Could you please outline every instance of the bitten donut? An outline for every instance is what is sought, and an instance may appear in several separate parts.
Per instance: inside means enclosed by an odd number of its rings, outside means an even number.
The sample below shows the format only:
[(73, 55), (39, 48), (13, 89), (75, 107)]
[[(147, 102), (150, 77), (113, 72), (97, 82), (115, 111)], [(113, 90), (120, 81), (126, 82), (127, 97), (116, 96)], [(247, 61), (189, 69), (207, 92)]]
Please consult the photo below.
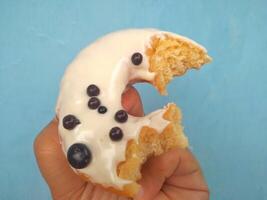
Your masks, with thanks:
[(126, 196), (134, 196), (140, 187), (137, 182), (141, 177), (140, 169), (148, 157), (161, 154), (173, 148), (178, 147), (184, 148), (188, 146), (188, 142), (181, 125), (181, 113), (178, 107), (172, 103), (143, 117), (132, 116), (123, 109), (121, 102), (121, 97), (128, 85), (137, 82), (149, 82), (163, 95), (167, 95), (166, 86), (174, 76), (181, 76), (190, 68), (197, 69), (211, 60), (204, 48), (193, 41), (184, 37), (168, 32), (151, 29), (134, 29), (115, 32), (107, 35), (82, 50), (68, 67), (61, 82), (61, 87), (56, 109), (57, 117), (59, 121), (59, 134), (63, 150), (72, 169), (87, 180), (111, 190)]

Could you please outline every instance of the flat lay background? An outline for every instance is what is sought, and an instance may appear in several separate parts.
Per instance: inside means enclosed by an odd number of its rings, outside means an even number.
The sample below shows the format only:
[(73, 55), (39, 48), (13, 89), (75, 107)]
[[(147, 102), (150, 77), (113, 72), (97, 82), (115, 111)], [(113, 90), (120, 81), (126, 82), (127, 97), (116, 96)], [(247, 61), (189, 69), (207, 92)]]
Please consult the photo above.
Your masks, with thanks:
[(115, 0), (111, 1), (91, 0), (49, 0), (45, 1), (35, 0), (20, 1), (16, 0), (0, 0), (0, 164), (0, 200), (46, 200), (51, 198), (46, 184), (40, 174), (34, 158), (32, 145), (37, 133), (54, 117), (54, 108), (58, 93), (60, 80), (66, 66), (82, 48), (104, 34), (120, 29), (135, 27), (152, 27), (175, 32), (193, 39), (206, 47), (214, 61), (199, 71), (190, 71), (184, 76), (176, 79), (168, 86), (169, 96), (161, 98), (153, 87), (147, 84), (136, 85), (142, 96), (146, 112), (151, 112), (171, 101), (177, 103), (183, 111), (185, 131), (191, 142), (191, 148), (200, 161), (211, 191), (211, 199), (220, 200), (262, 200), (267, 199), (267, 66), (267, 25), (267, 0), (217, 0), (212, 1), (206, 0), (199, 1), (157, 0)]

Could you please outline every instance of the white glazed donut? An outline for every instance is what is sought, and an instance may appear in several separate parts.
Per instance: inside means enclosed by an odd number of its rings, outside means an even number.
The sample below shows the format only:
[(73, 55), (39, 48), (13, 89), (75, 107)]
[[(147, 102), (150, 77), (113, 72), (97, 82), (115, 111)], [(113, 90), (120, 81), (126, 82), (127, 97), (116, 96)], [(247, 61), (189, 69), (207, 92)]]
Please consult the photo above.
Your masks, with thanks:
[[(165, 87), (172, 77), (184, 74), (186, 70), (193, 67), (197, 68), (210, 61), (205, 49), (189, 39), (167, 32), (151, 29), (134, 29), (121, 31), (109, 34), (90, 45), (81, 52), (68, 67), (61, 82), (61, 88), (57, 104), (56, 111), (59, 122), (59, 133), (63, 150), (72, 168), (78, 173), (86, 177), (92, 182), (124, 192), (126, 196), (133, 196), (138, 188), (136, 182), (140, 177), (140, 168), (148, 156), (157, 155), (177, 146), (184, 147), (188, 145), (187, 140), (182, 131), (180, 112), (174, 104), (169, 104), (164, 108), (151, 113), (143, 117), (135, 117), (125, 112), (121, 104), (121, 96), (127, 86), (138, 81), (144, 81), (152, 83), (162, 94), (166, 94)], [(137, 151), (141, 154), (132, 153), (131, 161), (123, 167), (120, 176), (118, 167), (126, 161), (126, 151), (130, 144), (129, 141), (133, 141), (136, 148), (141, 142), (140, 135), (142, 131), (147, 133), (142, 137), (154, 138), (146, 135), (161, 135), (165, 130), (165, 135), (160, 138), (164, 142), (150, 141), (147, 145), (154, 143), (159, 146), (155, 150), (145, 153), (144, 146)], [(171, 143), (167, 137), (174, 139)]]

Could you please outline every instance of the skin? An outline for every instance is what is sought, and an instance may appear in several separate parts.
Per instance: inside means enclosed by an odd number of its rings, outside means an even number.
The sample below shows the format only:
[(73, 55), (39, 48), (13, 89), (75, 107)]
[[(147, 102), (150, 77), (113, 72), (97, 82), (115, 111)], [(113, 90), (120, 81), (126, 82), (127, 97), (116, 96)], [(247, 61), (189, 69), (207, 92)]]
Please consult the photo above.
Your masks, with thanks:
[[(134, 200), (209, 200), (209, 191), (199, 164), (193, 154), (187, 149), (180, 149), (176, 148), (160, 156), (154, 157), (148, 160), (142, 167), (142, 178), (139, 182), (141, 185), (141, 189)], [(89, 182), (84, 181), (70, 168), (61, 148), (58, 135), (58, 122), (56, 118), (46, 126), (36, 138), (34, 144), (34, 149), (36, 157), (40, 170), (50, 189), (53, 199), (60, 200), (70, 199), (71, 200), (126, 200), (131, 198), (122, 197), (105, 190), (100, 186), (96, 186)], [(122, 104), (126, 111), (131, 114), (136, 116), (140, 116), (144, 115), (143, 108), (138, 92), (131, 86), (122, 96)]]

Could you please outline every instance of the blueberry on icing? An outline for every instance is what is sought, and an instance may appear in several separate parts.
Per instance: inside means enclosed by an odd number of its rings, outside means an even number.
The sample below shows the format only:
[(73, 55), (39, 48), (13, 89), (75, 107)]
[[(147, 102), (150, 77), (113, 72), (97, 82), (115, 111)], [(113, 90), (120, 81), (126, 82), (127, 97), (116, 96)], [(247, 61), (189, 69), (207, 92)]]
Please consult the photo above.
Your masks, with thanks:
[(131, 58), (132, 63), (135, 65), (140, 65), (142, 63), (143, 57), (141, 53), (137, 52), (133, 54)]
[(68, 161), (73, 168), (77, 169), (81, 169), (87, 167), (90, 163), (92, 159), (92, 155), (90, 150), (89, 149), (85, 144), (79, 143), (75, 143), (68, 149), (67, 156)]
[(66, 115), (63, 119), (63, 127), (66, 129), (71, 130), (75, 128), (79, 123), (80, 125), (80, 122), (75, 116), (70, 114), (71, 115)]
[(91, 109), (97, 109), (100, 105), (101, 104), (100, 100), (96, 97), (93, 97), (89, 99), (88, 103), (88, 107)]
[(98, 108), (98, 112), (101, 114), (103, 114), (107, 112), (107, 108), (105, 106), (101, 106)]
[(118, 127), (114, 127), (110, 130), (109, 135), (110, 139), (113, 141), (120, 141), (123, 137), (123, 131)]
[(93, 97), (94, 96), (98, 96), (100, 94), (100, 90), (96, 85), (92, 84), (87, 87), (87, 92), (88, 96)]
[(115, 116), (115, 120), (120, 123), (123, 123), (127, 121), (128, 117), (128, 115), (126, 111), (124, 110), (120, 110), (116, 112)]

